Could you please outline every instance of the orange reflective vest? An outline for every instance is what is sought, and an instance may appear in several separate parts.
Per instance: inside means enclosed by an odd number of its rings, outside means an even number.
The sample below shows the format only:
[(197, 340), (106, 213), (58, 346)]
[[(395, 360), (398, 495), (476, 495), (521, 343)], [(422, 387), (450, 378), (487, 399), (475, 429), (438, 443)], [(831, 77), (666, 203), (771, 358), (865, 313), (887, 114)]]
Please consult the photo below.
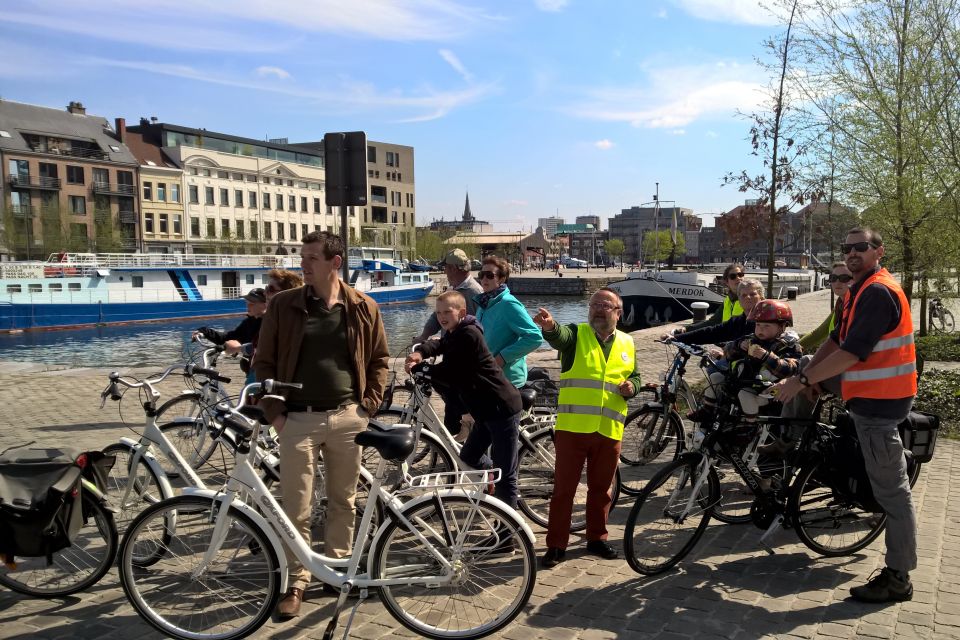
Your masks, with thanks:
[(885, 268), (881, 269), (867, 278), (857, 292), (856, 297), (845, 306), (839, 334), (841, 345), (856, 315), (859, 298), (868, 286), (877, 283), (886, 286), (899, 300), (901, 314), (899, 324), (892, 330), (881, 337), (865, 361), (859, 361), (841, 375), (841, 392), (844, 400), (855, 398), (882, 399), (896, 399), (914, 396), (917, 391), (916, 366), (913, 326), (909, 302), (899, 285)]

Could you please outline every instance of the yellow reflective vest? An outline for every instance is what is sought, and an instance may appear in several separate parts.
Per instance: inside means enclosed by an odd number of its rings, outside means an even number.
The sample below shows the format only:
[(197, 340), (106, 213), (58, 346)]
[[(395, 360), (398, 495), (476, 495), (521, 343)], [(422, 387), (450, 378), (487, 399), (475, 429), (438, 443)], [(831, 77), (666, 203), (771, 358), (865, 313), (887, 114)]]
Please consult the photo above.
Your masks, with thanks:
[(627, 410), (627, 400), (619, 393), (619, 385), (628, 379), (635, 369), (635, 348), (633, 340), (627, 333), (616, 330), (608, 359), (604, 357), (602, 349), (591, 326), (586, 323), (578, 324), (575, 358), (570, 369), (561, 373), (556, 430), (580, 433), (598, 432), (603, 436), (616, 440), (622, 439)]
[(744, 313), (743, 309), (738, 300), (736, 301), (730, 299), (729, 295), (724, 298), (722, 321), (725, 322), (736, 316), (742, 315)]

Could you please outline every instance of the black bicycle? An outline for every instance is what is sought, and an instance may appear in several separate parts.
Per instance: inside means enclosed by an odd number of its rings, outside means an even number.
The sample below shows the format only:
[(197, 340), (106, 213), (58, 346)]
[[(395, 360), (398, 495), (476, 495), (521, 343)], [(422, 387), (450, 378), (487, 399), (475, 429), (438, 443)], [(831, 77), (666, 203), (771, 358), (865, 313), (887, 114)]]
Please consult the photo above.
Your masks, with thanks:
[(929, 325), (932, 331), (936, 333), (953, 333), (955, 329), (955, 324), (953, 315), (945, 306), (940, 298), (932, 298), (929, 303), (928, 313)]
[[(665, 572), (683, 559), (697, 544), (723, 498), (716, 468), (719, 462), (730, 463), (754, 497), (749, 510), (749, 519), (765, 532), (759, 542), (769, 553), (774, 553), (767, 541), (779, 528), (795, 528), (801, 541), (816, 553), (827, 556), (845, 556), (864, 548), (881, 534), (887, 517), (873, 499), (852, 421), (844, 411), (825, 424), (814, 418), (759, 417), (759, 425), (803, 430), (797, 445), (780, 460), (780, 472), (763, 475), (748, 467), (741, 453), (743, 446), (756, 436), (743, 428), (718, 421), (700, 426), (692, 439), (691, 450), (660, 470), (645, 486), (628, 516), (625, 533), (625, 554), (632, 569), (647, 576)], [(917, 479), (920, 462), (930, 460), (936, 435), (922, 440), (926, 449), (919, 455), (907, 454), (911, 483)], [(907, 447), (919, 441), (913, 434), (902, 434)]]

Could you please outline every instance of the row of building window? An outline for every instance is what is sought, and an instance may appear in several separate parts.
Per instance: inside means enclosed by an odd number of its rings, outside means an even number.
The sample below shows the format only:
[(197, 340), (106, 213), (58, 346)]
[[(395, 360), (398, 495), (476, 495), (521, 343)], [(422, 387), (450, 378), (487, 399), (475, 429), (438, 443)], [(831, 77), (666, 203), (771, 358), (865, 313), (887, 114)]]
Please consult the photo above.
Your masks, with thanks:
[[(66, 184), (82, 185), (86, 184), (86, 171), (84, 166), (66, 165)], [(29, 178), (30, 173), (28, 160), (10, 159), (8, 166), (9, 175), (21, 178)], [(38, 164), (39, 178), (59, 179), (58, 164), (41, 162)], [(91, 168), (92, 178), (94, 184), (110, 184), (109, 170), (105, 168)], [(118, 185), (133, 186), (133, 172), (117, 170), (116, 175)]]
[[(290, 179), (278, 177), (263, 176), (260, 178), (263, 184), (273, 184), (279, 186), (295, 187), (313, 190), (324, 190), (324, 182), (319, 182), (297, 181)], [(216, 177), (220, 179), (231, 179), (237, 181), (258, 182), (258, 176), (254, 174), (247, 174), (217, 170)], [(188, 169), (190, 175), (208, 177), (214, 177), (214, 172), (210, 169), (190, 166)]]
[(143, 199), (149, 201), (178, 203), (181, 201), (180, 194), (180, 185), (172, 182), (169, 186), (169, 191), (166, 183), (156, 183), (156, 190), (154, 191), (154, 183), (149, 181), (143, 181)]

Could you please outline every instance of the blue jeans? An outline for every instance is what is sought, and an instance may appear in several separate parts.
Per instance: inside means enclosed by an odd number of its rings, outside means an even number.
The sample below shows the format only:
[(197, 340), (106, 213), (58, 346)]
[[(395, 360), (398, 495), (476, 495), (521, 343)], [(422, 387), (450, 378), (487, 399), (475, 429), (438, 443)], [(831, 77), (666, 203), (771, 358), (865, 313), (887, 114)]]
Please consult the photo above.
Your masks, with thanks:
[[(501, 468), (501, 480), (496, 483), (494, 495), (513, 508), (517, 507), (519, 493), (517, 484), (520, 412), (505, 418), (479, 420), (475, 415), (476, 422), (460, 452), (460, 459), (472, 468)], [(490, 448), (490, 455), (485, 454)]]

